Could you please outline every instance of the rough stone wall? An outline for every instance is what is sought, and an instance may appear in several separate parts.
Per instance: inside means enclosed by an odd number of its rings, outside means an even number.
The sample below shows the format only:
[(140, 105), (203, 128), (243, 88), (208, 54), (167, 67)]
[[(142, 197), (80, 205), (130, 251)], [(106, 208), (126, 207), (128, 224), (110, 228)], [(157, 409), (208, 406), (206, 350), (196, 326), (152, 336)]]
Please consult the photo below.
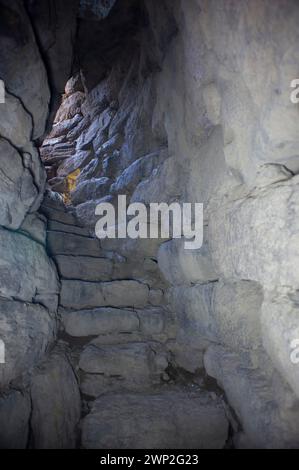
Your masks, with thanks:
[(1, 169), (0, 181), (1, 191), (0, 228), (1, 250), (0, 284), (1, 306), (0, 311), (1, 339), (5, 344), (5, 364), (1, 364), (0, 373), (0, 387), (1, 391), (0, 410), (1, 433), (0, 446), (4, 448), (27, 447), (29, 439), (29, 419), (31, 412), (31, 404), (29, 388), (30, 375), (34, 367), (41, 361), (56, 335), (56, 315), (59, 288), (58, 278), (54, 264), (49, 258), (45, 249), (46, 233), (46, 219), (36, 212), (43, 198), (46, 176), (34, 140), (42, 136), (45, 129), (50, 96), (47, 75), (26, 9), (21, 1), (9, 2), (1, 1), (1, 57), (0, 75), (5, 84), (6, 102), (1, 104), (0, 125)]
[[(298, 284), (297, 188), (298, 184), (298, 106), (290, 102), (290, 82), (298, 73), (298, 32), (297, 27), (299, 11), (297, 2), (243, 1), (234, 2), (189, 1), (176, 3), (175, 11), (180, 34), (167, 54), (159, 80), (156, 112), (166, 115), (164, 122), (167, 133), (172, 166), (179, 170), (183, 200), (204, 201), (207, 248), (197, 253), (187, 253), (174, 241), (166, 242), (159, 250), (159, 266), (173, 287), (169, 291), (170, 301), (177, 314), (186, 341), (185, 354), (190, 334), (195, 333), (194, 346), (203, 351), (205, 370), (224, 388), (228, 402), (238, 417), (236, 445), (263, 447), (298, 447), (298, 368), (290, 360), (291, 340), (298, 337), (298, 307), (296, 303)], [(152, 194), (158, 184), (155, 177), (145, 190)]]
[[(82, 410), (78, 382), (83, 396), (83, 447), (99, 445), (98, 436), (103, 434), (101, 422), (111, 417), (116, 431), (118, 410), (139, 410), (142, 416), (147, 405), (130, 396), (115, 397), (106, 404), (97, 399), (91, 413), (86, 395), (98, 398), (100, 392), (116, 385), (103, 381), (108, 365), (110, 374), (118, 376), (119, 345), (112, 350), (103, 347), (103, 324), (109, 331), (119, 325), (124, 298), (137, 309), (146, 306), (151, 292), (151, 308), (162, 307), (170, 314), (176, 328), (163, 337), (164, 349), (155, 353), (160, 360), (155, 366), (147, 344), (129, 350), (123, 345), (123, 371), (134, 362), (141, 384), (157, 380), (169, 364), (176, 370), (196, 377), (200, 372), (214, 378), (224, 393), (236, 447), (299, 447), (298, 367), (290, 362), (290, 341), (298, 336), (298, 175), (298, 106), (290, 103), (290, 81), (298, 75), (298, 29), (299, 9), (296, 1), (250, 0), (175, 0), (134, 2), (104, 2), (102, 10), (96, 2), (82, 2), (81, 23), (76, 26), (74, 9), (66, 31), (61, 12), (59, 42), (52, 44), (51, 35), (42, 22), (46, 14), (33, 2), (13, 2), (0, 1), (3, 12), (0, 22), (5, 48), (1, 49), (1, 77), (6, 83), (6, 105), (1, 105), (0, 128), (2, 154), (0, 229), (1, 248), (0, 292), (1, 335), (7, 345), (7, 365), (1, 368), (0, 422), (6, 425), (0, 439), (1, 447), (76, 447)], [(203, 202), (205, 206), (205, 232), (203, 249), (194, 252), (183, 250), (183, 240), (154, 241), (106, 240), (100, 247), (106, 253), (117, 253), (117, 258), (104, 259), (90, 270), (84, 263), (99, 254), (99, 245), (92, 237), (96, 219), (93, 211), (99, 201), (116, 201), (117, 194), (126, 194), (129, 202)], [(53, 253), (62, 281), (58, 319), (56, 313), (59, 288), (56, 271), (45, 249), (45, 218), (36, 212), (43, 196), (46, 176), (33, 141), (44, 136), (52, 86), (50, 113), (57, 110), (57, 96), (74, 69), (51, 132), (41, 150), (51, 188), (61, 193), (67, 192), (68, 177), (75, 175), (75, 186), (70, 194), (71, 209), (66, 212), (60, 198), (44, 202), (43, 212), (49, 217), (48, 249)], [(220, 437), (212, 434), (210, 442), (222, 447), (226, 437), (225, 419), (209, 400), (200, 400), (198, 420), (203, 419), (203, 405), (223, 431)], [(121, 319), (133, 331), (140, 318), (125, 309)], [(76, 253), (82, 279), (75, 279), (70, 258)], [(72, 37), (76, 32), (79, 61), (73, 63)], [(108, 3), (113, 13), (98, 24), (94, 16), (105, 16)], [(95, 281), (108, 281), (105, 292), (95, 289)], [(146, 424), (132, 421), (132, 427), (141, 435)], [(134, 391), (141, 385), (130, 377), (127, 386)], [(100, 444), (109, 447), (115, 436), (108, 435)], [(59, 319), (59, 343), (52, 349)], [(153, 325), (145, 314), (145, 326), (152, 332)], [(85, 339), (74, 347), (69, 337)], [(108, 294), (116, 305), (102, 304)], [(153, 400), (153, 407), (159, 416), (161, 406)], [(165, 402), (179, 402), (178, 394)], [(191, 408), (182, 401), (182, 413)], [(122, 275), (120, 284), (109, 285)], [(102, 413), (104, 404), (111, 414)], [(126, 444), (117, 436), (120, 447)], [(147, 376), (148, 362), (152, 372)]]

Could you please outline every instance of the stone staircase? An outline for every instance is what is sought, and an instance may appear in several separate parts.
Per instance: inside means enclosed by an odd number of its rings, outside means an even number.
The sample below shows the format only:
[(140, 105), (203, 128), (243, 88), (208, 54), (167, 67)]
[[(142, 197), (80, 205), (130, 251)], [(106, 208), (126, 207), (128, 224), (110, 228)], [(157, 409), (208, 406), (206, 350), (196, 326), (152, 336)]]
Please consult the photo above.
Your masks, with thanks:
[(42, 206), (42, 212), (48, 219), (48, 250), (58, 269), (61, 285), (59, 308), (60, 328), (59, 341), (66, 342), (71, 351), (70, 358), (77, 376), (82, 400), (82, 419), (80, 425), (82, 437), (81, 445), (85, 448), (218, 448), (224, 447), (228, 432), (228, 423), (221, 398), (192, 383), (177, 384), (171, 371), (175, 369), (175, 359), (172, 350), (176, 335), (175, 318), (168, 309), (164, 296), (165, 284), (154, 259), (144, 256), (138, 260), (125, 258), (120, 252), (109, 250), (85, 228), (79, 226), (74, 213), (59, 201), (47, 197)]

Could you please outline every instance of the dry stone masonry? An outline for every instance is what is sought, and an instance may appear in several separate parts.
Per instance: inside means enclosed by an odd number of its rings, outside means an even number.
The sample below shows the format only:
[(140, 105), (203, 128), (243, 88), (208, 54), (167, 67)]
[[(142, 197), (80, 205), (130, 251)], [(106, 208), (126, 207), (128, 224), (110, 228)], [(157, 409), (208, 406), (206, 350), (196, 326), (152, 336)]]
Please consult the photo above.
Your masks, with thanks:
[[(299, 336), (299, 203), (299, 147), (298, 106), (290, 101), (290, 83), (298, 74), (299, 52), (299, 6), (297, 0), (159, 0), (44, 0), (0, 0), (0, 78), (5, 84), (5, 103), (0, 104), (0, 337), (5, 345), (5, 364), (0, 364), (0, 448), (66, 449), (197, 448), (299, 448), (299, 365), (291, 362), (291, 342)], [(204, 243), (200, 250), (184, 250), (184, 239), (96, 239), (96, 205), (103, 201), (117, 205), (118, 195), (126, 195), (127, 202), (204, 203)]]

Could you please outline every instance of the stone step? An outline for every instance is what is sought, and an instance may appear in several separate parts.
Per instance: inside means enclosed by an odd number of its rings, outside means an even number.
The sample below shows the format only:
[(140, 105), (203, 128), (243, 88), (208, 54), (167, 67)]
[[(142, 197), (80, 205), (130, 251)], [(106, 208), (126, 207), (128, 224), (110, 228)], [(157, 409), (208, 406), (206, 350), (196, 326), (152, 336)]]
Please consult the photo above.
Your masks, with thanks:
[(47, 239), (48, 247), (49, 251), (52, 256), (63, 255), (74, 255), (100, 257), (101, 255), (101, 247), (99, 239), (79, 235), (75, 234), (55, 231), (48, 231), (48, 235)]
[(66, 207), (63, 201), (62, 196), (55, 193), (51, 191), (47, 191), (45, 195), (44, 199), (40, 207), (39, 211), (46, 216), (48, 220), (58, 221), (67, 225), (79, 225), (74, 212), (71, 207)]
[[(135, 262), (129, 262), (121, 259), (112, 253), (101, 251), (97, 257), (93, 256), (88, 256), (76, 255), (76, 253), (63, 255), (55, 255), (55, 259), (58, 270), (62, 278), (70, 280), (80, 280), (92, 282), (135, 279), (148, 285), (153, 289), (151, 297), (154, 302), (154, 289), (158, 294), (160, 287), (165, 287), (165, 283), (157, 271), (151, 271), (151, 265), (148, 270), (148, 264), (141, 259), (139, 263)], [(158, 300), (159, 305), (161, 302), (161, 294)], [(72, 230), (71, 225), (68, 230)], [(55, 233), (51, 236), (55, 237)]]
[(57, 255), (55, 258), (56, 264), (61, 278), (71, 280), (75, 280), (79, 279), (85, 281), (99, 282), (100, 281), (109, 281), (113, 279), (113, 261), (107, 258), (100, 258), (85, 256)]
[(87, 228), (81, 227), (77, 225), (64, 224), (63, 222), (55, 221), (57, 220), (48, 219), (48, 231), (62, 232), (69, 233), (86, 237), (90, 237), (90, 232)]
[(134, 338), (140, 337), (157, 338), (161, 338), (166, 329), (169, 329), (171, 322), (167, 309), (150, 307), (140, 310), (124, 309), (120, 309), (109, 307), (103, 307), (89, 310), (69, 311), (61, 308), (60, 313), (65, 330), (68, 335), (75, 337), (83, 337), (98, 336), (98, 342), (106, 343), (110, 341), (122, 343), (126, 341), (130, 343), (132, 335), (127, 334), (135, 333)]
[[(99, 344), (99, 341), (95, 340), (84, 349), (80, 357), (79, 364), (79, 368), (83, 375), (81, 378), (81, 391), (85, 394), (91, 396), (97, 396), (108, 391), (119, 389), (124, 390), (147, 390), (154, 386), (162, 383), (162, 377), (166, 374), (166, 370), (169, 364), (170, 357), (168, 353), (160, 343), (141, 342), (113, 345), (105, 345)], [(88, 382), (89, 390), (85, 387)]]
[(60, 310), (64, 327), (67, 334), (74, 337), (85, 337), (103, 335), (114, 333), (122, 333), (138, 331), (140, 327), (138, 315), (133, 310), (112, 308), (110, 307), (105, 307), (89, 310), (71, 311)]
[(90, 449), (219, 449), (224, 448), (228, 435), (228, 423), (221, 400), (212, 396), (207, 392), (192, 392), (184, 390), (174, 390), (152, 394), (120, 394), (101, 396), (95, 403), (90, 413), (84, 419), (82, 425), (82, 438), (83, 448)]
[[(67, 208), (64, 203), (63, 198), (50, 190), (47, 190), (44, 196), (44, 198), (42, 202), (41, 207), (50, 208), (57, 210), (63, 211), (67, 211)], [(70, 212), (69, 209), (68, 212)]]
[(70, 211), (65, 211), (42, 205), (39, 210), (41, 213), (47, 217), (48, 221), (54, 221), (62, 223), (66, 225), (75, 226), (76, 226), (77, 222), (77, 220), (74, 214)]
[(111, 307), (124, 307), (141, 308), (145, 307), (149, 299), (149, 290), (148, 286), (137, 281), (130, 280), (126, 281), (98, 282), (90, 282), (70, 280), (62, 280), (61, 285), (60, 303), (62, 307), (79, 310), (110, 306)]

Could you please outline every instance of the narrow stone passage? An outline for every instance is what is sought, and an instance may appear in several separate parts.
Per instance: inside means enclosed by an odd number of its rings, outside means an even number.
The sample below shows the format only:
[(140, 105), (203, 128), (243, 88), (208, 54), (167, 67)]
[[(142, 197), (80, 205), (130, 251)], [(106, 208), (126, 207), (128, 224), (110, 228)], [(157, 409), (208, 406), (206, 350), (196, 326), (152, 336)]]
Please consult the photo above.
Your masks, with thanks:
[[(299, 237), (299, 142), (296, 80), (299, 60), (299, 1), (295, 0), (29, 0), (0, 0), (0, 449), (112, 449), (299, 448)], [(174, 233), (156, 238), (96, 238), (97, 205), (109, 202), (117, 214), (124, 200), (124, 213), (130, 204), (141, 204), (146, 213), (152, 203), (175, 207), (187, 204), (203, 204), (202, 246), (186, 250), (187, 235), (181, 226), (178, 239)], [(124, 221), (113, 219), (111, 226), (122, 232)]]
[(185, 376), (178, 370), (172, 350), (176, 336), (175, 318), (163, 298), (166, 284), (159, 274), (157, 263), (149, 257), (138, 263), (127, 258), (118, 252), (101, 246), (101, 241), (91, 236), (89, 230), (79, 225), (75, 215), (54, 193), (49, 193), (41, 208), (48, 220), (47, 236), (49, 253), (57, 265), (61, 287), (58, 313), (60, 319), (59, 350), (63, 344), (77, 377), (82, 401), (82, 447), (87, 448), (191, 448), (195, 446), (201, 448), (221, 448), (225, 446), (228, 435), (228, 423), (223, 402), (216, 394), (205, 389), (202, 375)]

